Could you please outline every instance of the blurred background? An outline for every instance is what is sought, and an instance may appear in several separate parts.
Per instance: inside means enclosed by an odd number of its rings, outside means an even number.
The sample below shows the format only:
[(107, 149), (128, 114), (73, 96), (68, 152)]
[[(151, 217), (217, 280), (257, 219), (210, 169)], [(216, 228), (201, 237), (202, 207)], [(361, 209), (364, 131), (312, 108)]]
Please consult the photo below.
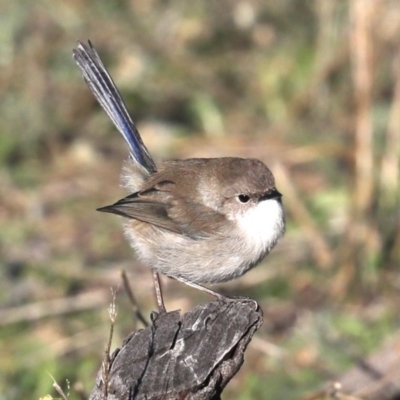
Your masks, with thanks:
[[(119, 172), (128, 152), (125, 142), (92, 97), (71, 57), (77, 39), (92, 41), (117, 83), (148, 148), (157, 160), (171, 158), (237, 156), (260, 158), (273, 170), (287, 210), (288, 233), (262, 264), (237, 281), (214, 287), (225, 294), (250, 296), (260, 301), (266, 320), (247, 350), (245, 364), (224, 393), (226, 399), (303, 399), (399, 334), (400, 264), (399, 158), (400, 154), (400, 3), (396, 0), (284, 0), (268, 2), (260, 0), (179, 1), (141, 1), (38, 0), (33, 2), (0, 0), (0, 163), (0, 399), (37, 399), (46, 395), (59, 396), (53, 391), (51, 374), (67, 392), (65, 380), (71, 381), (71, 399), (78, 399), (74, 386), (88, 393), (93, 387), (109, 332), (108, 306), (112, 299), (111, 287), (117, 290), (118, 313), (113, 349), (135, 326), (129, 302), (121, 284), (120, 271), (125, 268), (136, 296), (145, 315), (155, 308), (150, 272), (137, 260), (124, 238), (119, 217), (95, 212), (96, 208), (113, 203), (127, 193), (119, 186)], [(164, 283), (167, 308), (186, 311), (211, 298), (165, 278)]]

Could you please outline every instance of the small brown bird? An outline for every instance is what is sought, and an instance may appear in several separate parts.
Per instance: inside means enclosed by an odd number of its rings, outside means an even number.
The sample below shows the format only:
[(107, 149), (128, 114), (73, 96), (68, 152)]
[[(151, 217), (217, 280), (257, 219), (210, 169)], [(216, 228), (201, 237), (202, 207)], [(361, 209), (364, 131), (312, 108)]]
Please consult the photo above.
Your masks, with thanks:
[(110, 206), (102, 207), (99, 211), (114, 213), (126, 218), (125, 233), (131, 245), (143, 261), (153, 270), (156, 287), (157, 298), (160, 310), (164, 310), (157, 273), (162, 273), (218, 297), (222, 296), (198, 284), (225, 282), (241, 276), (261, 261), (271, 250), (285, 232), (285, 221), (280, 192), (276, 190), (274, 177), (269, 169), (259, 160), (228, 157), (224, 158), (205, 158), (165, 161), (157, 168), (142, 140), (111, 77), (90, 42), (88, 47), (79, 42), (73, 54), (86, 82), (99, 102), (127, 142), (130, 148), (130, 157), (123, 169), (122, 175), (124, 186), (133, 193)]

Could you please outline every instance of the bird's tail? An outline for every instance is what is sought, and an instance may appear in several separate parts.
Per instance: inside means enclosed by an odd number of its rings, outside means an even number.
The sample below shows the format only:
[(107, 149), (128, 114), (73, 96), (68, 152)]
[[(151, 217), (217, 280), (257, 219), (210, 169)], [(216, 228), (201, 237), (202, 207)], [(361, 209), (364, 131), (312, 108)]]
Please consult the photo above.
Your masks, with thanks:
[(156, 166), (149, 152), (143, 142), (138, 131), (129, 114), (122, 98), (115, 84), (96, 51), (90, 41), (88, 41), (88, 46), (78, 41), (77, 47), (73, 51), (73, 58), (80, 69), (84, 79), (96, 98), (127, 142), (130, 148), (130, 159), (144, 169), (149, 174), (156, 172)]

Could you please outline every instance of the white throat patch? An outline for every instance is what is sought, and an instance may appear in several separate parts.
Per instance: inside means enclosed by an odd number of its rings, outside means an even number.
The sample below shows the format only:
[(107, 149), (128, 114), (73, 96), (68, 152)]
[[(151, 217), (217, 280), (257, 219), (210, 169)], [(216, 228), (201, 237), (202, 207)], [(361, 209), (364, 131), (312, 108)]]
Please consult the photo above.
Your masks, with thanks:
[(236, 218), (237, 223), (247, 241), (249, 247), (257, 254), (264, 253), (265, 251), (269, 252), (279, 239), (283, 236), (285, 228), (284, 216), (282, 204), (275, 199), (268, 199), (260, 202), (240, 216)]

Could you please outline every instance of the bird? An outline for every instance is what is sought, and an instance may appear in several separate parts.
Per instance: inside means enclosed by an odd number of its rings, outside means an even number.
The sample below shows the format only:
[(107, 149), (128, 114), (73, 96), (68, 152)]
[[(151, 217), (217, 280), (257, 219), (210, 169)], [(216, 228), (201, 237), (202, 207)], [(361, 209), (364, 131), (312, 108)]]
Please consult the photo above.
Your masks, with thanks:
[(112, 204), (98, 209), (102, 212), (113, 213), (125, 218), (124, 233), (131, 246), (142, 261), (152, 269), (158, 306), (160, 311), (165, 311), (159, 279), (159, 273), (206, 292), (222, 300), (224, 296), (202, 285), (224, 282), (240, 277), (262, 261), (285, 233), (285, 216), (281, 193), (276, 189), (274, 176), (268, 167), (259, 160), (251, 158), (228, 157), (212, 158), (194, 158), (164, 161), (157, 166), (141, 137), (113, 80), (90, 41), (86, 44), (78, 41), (73, 53), (73, 57), (91, 91), (129, 146), (129, 157), (122, 169), (122, 183), (130, 194)]

